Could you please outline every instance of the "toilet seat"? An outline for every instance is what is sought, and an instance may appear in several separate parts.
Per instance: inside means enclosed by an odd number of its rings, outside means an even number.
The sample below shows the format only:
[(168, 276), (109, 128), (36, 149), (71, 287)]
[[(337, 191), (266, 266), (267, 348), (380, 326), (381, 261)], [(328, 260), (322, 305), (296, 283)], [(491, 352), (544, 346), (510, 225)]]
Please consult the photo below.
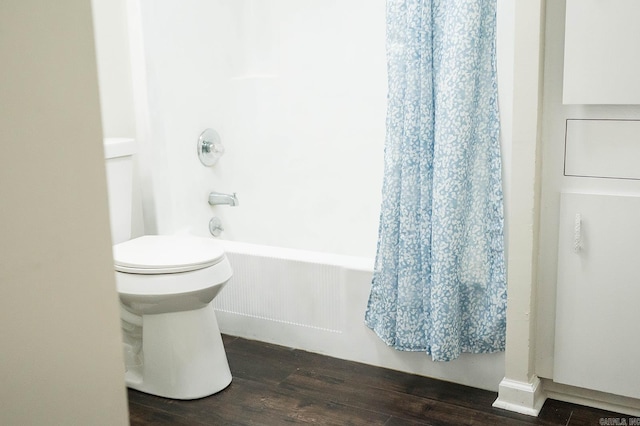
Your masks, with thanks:
[(207, 303), (212, 300), (214, 295), (232, 277), (232, 269), (224, 252), (214, 239), (189, 236), (144, 236), (113, 246), (114, 262), (117, 289), (121, 297), (151, 299), (156, 300), (160, 296), (182, 297), (184, 295), (209, 298)]
[(188, 236), (143, 236), (113, 246), (114, 267), (116, 271), (125, 273), (150, 275), (155, 274), (167, 274), (194, 271), (212, 266), (222, 261), (225, 257), (224, 252), (214, 240), (207, 238)]

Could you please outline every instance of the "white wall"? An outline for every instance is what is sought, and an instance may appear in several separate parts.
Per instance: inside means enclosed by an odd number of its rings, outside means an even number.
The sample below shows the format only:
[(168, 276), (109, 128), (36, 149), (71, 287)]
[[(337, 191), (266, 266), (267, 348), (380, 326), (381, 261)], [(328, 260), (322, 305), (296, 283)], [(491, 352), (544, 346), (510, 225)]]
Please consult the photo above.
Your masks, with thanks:
[(511, 179), (512, 175), (511, 169), (513, 119), (514, 66), (514, 36), (515, 32), (514, 11), (514, 0), (497, 0), (497, 25), (496, 42), (499, 110), (500, 122), (500, 138), (501, 142), (503, 189), (504, 195), (505, 239), (508, 258), (508, 226), (511, 209), (510, 205), (512, 184)]
[(3, 242), (0, 251), (0, 399), (0, 424), (13, 425), (33, 424), (124, 425), (128, 423), (117, 294), (112, 264), (98, 92), (90, 4), (89, 0), (74, 0), (58, 3), (34, 0), (7, 0), (0, 3), (0, 56), (3, 60), (0, 82), (0, 233)]
[[(136, 1), (120, 0), (91, 0), (94, 30), (103, 134), (104, 138), (136, 138), (138, 126), (136, 119), (132, 75), (131, 52), (128, 15), (130, 6)], [(138, 163), (134, 159), (134, 182), (132, 206), (132, 236), (139, 236), (145, 234), (145, 225), (143, 220), (141, 187), (139, 167)]]
[(131, 70), (125, 0), (91, 0), (96, 44), (99, 88), (101, 107), (101, 114), (104, 137), (131, 137), (135, 135), (135, 122), (132, 87), (131, 82)]

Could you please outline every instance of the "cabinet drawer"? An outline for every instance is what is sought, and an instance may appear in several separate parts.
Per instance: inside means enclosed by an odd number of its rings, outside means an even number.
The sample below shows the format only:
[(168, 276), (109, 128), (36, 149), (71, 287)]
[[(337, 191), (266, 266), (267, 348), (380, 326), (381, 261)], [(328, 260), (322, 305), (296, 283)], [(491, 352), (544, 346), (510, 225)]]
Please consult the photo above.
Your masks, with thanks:
[(564, 175), (571, 176), (628, 179), (640, 180), (640, 120), (619, 120), (567, 119), (566, 124), (565, 151), (565, 162)]

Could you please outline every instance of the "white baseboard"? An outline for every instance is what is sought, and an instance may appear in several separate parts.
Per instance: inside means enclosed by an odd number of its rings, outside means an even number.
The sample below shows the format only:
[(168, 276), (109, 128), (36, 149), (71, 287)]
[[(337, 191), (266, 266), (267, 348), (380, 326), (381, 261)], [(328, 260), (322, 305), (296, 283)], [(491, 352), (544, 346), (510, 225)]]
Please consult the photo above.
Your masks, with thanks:
[(583, 405), (636, 417), (640, 417), (640, 399), (636, 399), (572, 386), (556, 383), (549, 379), (542, 379), (543, 385), (547, 398), (567, 402)]
[(530, 382), (522, 382), (504, 378), (499, 385), (499, 392), (498, 397), (493, 404), (494, 407), (532, 416), (538, 416), (539, 413), (546, 399), (546, 396), (543, 391), (540, 379), (535, 375)]

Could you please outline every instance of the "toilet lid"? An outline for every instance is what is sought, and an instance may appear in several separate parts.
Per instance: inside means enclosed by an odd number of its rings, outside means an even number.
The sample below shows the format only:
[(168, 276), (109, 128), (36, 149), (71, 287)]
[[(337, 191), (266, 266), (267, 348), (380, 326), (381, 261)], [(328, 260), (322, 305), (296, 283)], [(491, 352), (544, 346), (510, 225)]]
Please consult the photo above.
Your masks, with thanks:
[(217, 242), (209, 238), (205, 238), (189, 236), (144, 236), (112, 246), (113, 251), (115, 271), (140, 274), (160, 274), (193, 271), (214, 265), (224, 258), (224, 252)]

